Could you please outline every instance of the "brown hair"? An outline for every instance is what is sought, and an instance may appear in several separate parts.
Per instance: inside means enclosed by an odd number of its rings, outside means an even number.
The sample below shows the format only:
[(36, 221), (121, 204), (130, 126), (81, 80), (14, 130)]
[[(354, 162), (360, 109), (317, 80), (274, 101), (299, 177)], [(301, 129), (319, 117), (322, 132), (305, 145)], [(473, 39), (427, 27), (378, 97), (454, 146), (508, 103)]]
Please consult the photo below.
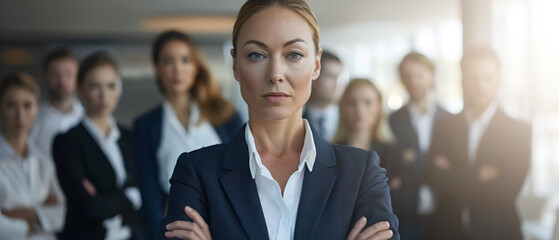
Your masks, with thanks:
[(20, 71), (18, 72), (13, 72), (6, 75), (0, 80), (0, 101), (8, 90), (13, 87), (19, 87), (24, 89), (32, 93), (36, 98), (38, 103), (40, 100), (40, 89), (36, 81), (30, 74)]
[(434, 73), (435, 69), (433, 62), (430, 60), (424, 55), (420, 53), (416, 52), (411, 52), (404, 57), (400, 63), (398, 68), (400, 76), (403, 76), (403, 67), (406, 63), (410, 62), (414, 62), (418, 63), (422, 65), (428, 69), (433, 73)]
[(234, 26), (232, 36), (233, 49), (232, 54), (234, 58), (236, 55), (236, 48), (240, 30), (246, 21), (253, 15), (262, 10), (273, 7), (285, 8), (293, 11), (303, 17), (311, 28), (315, 47), (315, 52), (318, 53), (320, 36), (319, 29), (319, 24), (310, 7), (304, 0), (248, 0), (241, 8), (238, 13)]
[(43, 74), (44, 73), (46, 73), (51, 62), (62, 59), (71, 59), (78, 63), (78, 61), (73, 52), (70, 48), (66, 47), (58, 47), (47, 54), (43, 60), (42, 65)]
[[(193, 59), (198, 71), (194, 84), (189, 91), (190, 96), (195, 99), (201, 112), (202, 118), (199, 120), (206, 119), (213, 125), (217, 126), (221, 125), (231, 118), (235, 111), (234, 107), (222, 97), (219, 87), (211, 73), (200, 50), (194, 40), (184, 33), (177, 31), (168, 31), (159, 35), (154, 42), (152, 46), (152, 60), (154, 64), (158, 64), (161, 50), (165, 44), (172, 40), (178, 40), (183, 42), (188, 45), (191, 51)], [(160, 92), (164, 93), (164, 89), (160, 79), (157, 79), (157, 84), (159, 88)]]
[(347, 125), (348, 120), (345, 114), (345, 109), (349, 100), (350, 95), (354, 90), (365, 87), (368, 87), (372, 89), (376, 92), (380, 106), (379, 113), (377, 117), (379, 120), (372, 129), (372, 140), (385, 143), (389, 143), (392, 142), (392, 135), (389, 129), (388, 129), (386, 117), (382, 110), (382, 94), (374, 84), (370, 80), (363, 78), (357, 78), (350, 81), (345, 90), (339, 103), (340, 115), (339, 123), (337, 132), (332, 142), (338, 144), (346, 144), (349, 138), (348, 134)]
[(78, 85), (83, 84), (86, 74), (92, 70), (98, 67), (103, 66), (110, 66), (118, 73), (118, 66), (116, 62), (109, 54), (104, 51), (97, 51), (88, 56), (81, 62), (78, 73), (77, 79)]

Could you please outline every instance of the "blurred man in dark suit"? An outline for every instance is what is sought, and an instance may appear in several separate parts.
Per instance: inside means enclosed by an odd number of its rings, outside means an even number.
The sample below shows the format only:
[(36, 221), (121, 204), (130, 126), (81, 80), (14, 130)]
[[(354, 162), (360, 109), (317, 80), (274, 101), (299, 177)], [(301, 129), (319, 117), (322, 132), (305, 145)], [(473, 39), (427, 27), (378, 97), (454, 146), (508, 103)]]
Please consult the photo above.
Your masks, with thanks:
[(312, 84), (311, 95), (303, 111), (303, 118), (306, 118), (310, 123), (319, 133), (322, 137), (329, 141), (333, 139), (338, 127), (339, 117), (339, 108), (337, 102), (337, 82), (343, 68), (342, 62), (339, 57), (328, 51), (323, 51), (321, 59), (321, 71), (320, 75)]
[(396, 138), (402, 156), (398, 159), (403, 160), (398, 164), (397, 171), (400, 175), (392, 178), (390, 182), (393, 205), (394, 210), (400, 221), (399, 231), (403, 239), (425, 239), (425, 235), (430, 227), (432, 215), (435, 208), (435, 199), (430, 189), (425, 185), (423, 180), (424, 160), (430, 146), (433, 126), (451, 115), (436, 103), (434, 91), (434, 64), (425, 56), (419, 53), (411, 52), (404, 57), (399, 66), (401, 80), (409, 95), (409, 102), (390, 116), (390, 126)]
[(439, 202), (432, 239), (506, 239), (511, 240), (522, 239), (519, 219), (515, 207), (515, 200), (523, 184), (529, 164), (531, 152), (531, 130), (528, 125), (508, 117), (500, 107), (497, 98), (500, 81), (500, 62), (494, 51), (486, 48), (480, 48), (465, 53), (461, 62), (464, 109), (461, 113), (437, 125), (428, 159), (426, 180), (439, 194)]

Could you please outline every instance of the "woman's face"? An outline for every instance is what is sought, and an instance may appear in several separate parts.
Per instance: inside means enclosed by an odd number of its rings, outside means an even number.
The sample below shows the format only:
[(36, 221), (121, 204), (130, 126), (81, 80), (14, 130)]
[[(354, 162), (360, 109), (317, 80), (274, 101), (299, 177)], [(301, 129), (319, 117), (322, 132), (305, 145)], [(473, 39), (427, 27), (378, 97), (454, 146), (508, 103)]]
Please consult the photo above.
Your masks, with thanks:
[(28, 90), (21, 87), (14, 86), (9, 88), (8, 89), (0, 101), (0, 115), (4, 131), (28, 132), (31, 128), (34, 120), (38, 112), (38, 101), (35, 95)]
[(347, 120), (347, 127), (351, 132), (362, 131), (368, 131), (370, 132), (380, 119), (381, 103), (378, 95), (374, 89), (364, 86), (366, 87), (356, 87), (350, 92), (345, 103), (343, 115), (344, 113)]
[(273, 7), (261, 11), (250, 17), (244, 24), (240, 30), (233, 67), (235, 78), (240, 83), (241, 93), (249, 108), (249, 115), (256, 114), (267, 120), (281, 120), (299, 113), (309, 98), (311, 91), (311, 84), (320, 74), (320, 61), (321, 49), (317, 55), (313, 41), (311, 28), (301, 16), (289, 9)]
[(194, 84), (198, 72), (197, 65), (194, 61), (193, 55), (190, 46), (184, 41), (174, 39), (169, 41), (163, 45), (160, 52), (158, 62), (156, 65), (156, 72), (159, 79), (160, 80), (166, 94), (180, 94), (187, 93)]
[(102, 65), (93, 69), (86, 74), (83, 82), (80, 86), (80, 94), (84, 103), (87, 114), (93, 117), (107, 117), (111, 115), (116, 107), (121, 95), (122, 86), (118, 75), (114, 67), (107, 65)]
[(403, 65), (402, 72), (402, 81), (406, 88), (412, 100), (421, 100), (425, 98), (429, 92), (433, 87), (434, 81), (434, 77), (432, 71), (428, 68), (420, 63), (413, 61), (409, 61)]

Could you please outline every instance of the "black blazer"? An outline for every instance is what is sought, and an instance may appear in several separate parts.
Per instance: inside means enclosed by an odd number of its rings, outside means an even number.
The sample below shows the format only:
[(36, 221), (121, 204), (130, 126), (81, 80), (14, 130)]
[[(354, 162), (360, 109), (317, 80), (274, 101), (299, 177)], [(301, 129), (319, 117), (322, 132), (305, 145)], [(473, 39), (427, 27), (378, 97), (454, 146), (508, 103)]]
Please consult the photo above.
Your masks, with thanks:
[[(64, 230), (59, 235), (59, 239), (104, 239), (106, 231), (103, 225), (103, 221), (120, 213), (123, 217), (123, 224), (131, 226), (133, 233), (137, 232), (138, 220), (138, 215), (133, 206), (123, 192), (125, 187), (136, 186), (137, 181), (134, 152), (132, 148), (130, 133), (119, 126), (121, 136), (118, 142), (122, 155), (127, 174), (127, 179), (124, 187), (120, 189), (116, 185), (116, 176), (111, 164), (97, 143), (84, 126), (81, 123), (66, 133), (56, 136), (53, 145), (53, 155), (57, 169), (57, 173), (61, 187), (67, 197), (67, 212)], [(92, 197), (86, 191), (82, 184), (82, 179), (87, 179), (93, 184), (97, 191), (97, 195)]]
[[(419, 188), (424, 182), (423, 173), (426, 154), (421, 154), (419, 149), (418, 136), (412, 124), (411, 116), (409, 112), (408, 104), (391, 114), (389, 118), (390, 125), (397, 142), (398, 153), (403, 154), (405, 150), (413, 150), (416, 154), (416, 160), (411, 164), (403, 164), (403, 155), (397, 158), (400, 162), (394, 164), (394, 172), (401, 174), (402, 180), (402, 185), (400, 189), (392, 191), (394, 210), (398, 216), (403, 218), (408, 217), (412, 217), (417, 214), (418, 194)], [(452, 115), (437, 104), (435, 114), (433, 128), (442, 121)]]
[[(245, 125), (230, 143), (217, 145), (182, 154), (179, 158), (172, 177), (168, 214), (161, 222), (159, 235), (160, 239), (164, 239), (165, 225), (176, 220), (190, 220), (183, 211), (186, 204), (198, 211), (208, 224), (213, 239), (269, 239), (267, 229), (255, 182), (250, 173), (248, 148), (245, 139)], [(317, 151), (316, 161), (311, 173), (306, 168), (297, 216), (294, 239), (345, 239), (349, 231), (360, 217), (365, 216), (368, 220), (368, 226), (381, 221), (389, 221), (394, 235), (393, 239), (399, 239), (397, 218), (392, 212), (388, 187), (386, 183), (385, 170), (379, 167), (379, 159), (376, 153), (340, 145), (332, 145), (322, 138), (313, 130), (314, 139)]]
[[(469, 232), (470, 239), (499, 239), (518, 240), (522, 239), (520, 223), (515, 206), (515, 200), (523, 184), (529, 164), (531, 152), (531, 131), (529, 126), (506, 116), (502, 110), (498, 109), (486, 130), (481, 140), (474, 163), (471, 167), (468, 162), (468, 126), (463, 112), (438, 125), (436, 129), (431, 150), (428, 157), (426, 172), (426, 179), (429, 185), (439, 192), (439, 201), (437, 213), (435, 217), (435, 228), (433, 239), (464, 239), (464, 232)], [(496, 180), (486, 183), (480, 182), (478, 177), (480, 166), (489, 164), (498, 168), (499, 174)], [(438, 156), (447, 158), (452, 164), (451, 170), (443, 170), (434, 166), (433, 159)], [(469, 231), (462, 228), (461, 212), (464, 207), (470, 208), (470, 224)]]
[[(141, 175), (140, 182), (143, 205), (142, 208), (142, 218), (145, 231), (149, 239), (156, 239), (159, 222), (164, 217), (164, 211), (167, 201), (167, 194), (164, 192), (159, 183), (159, 168), (156, 156), (161, 140), (163, 108), (161, 104), (137, 118), (134, 123), (134, 131), (136, 138), (135, 142), (138, 155), (138, 162), (139, 172)], [(243, 123), (236, 111), (230, 119), (220, 126), (213, 126), (223, 143), (229, 142), (235, 135)]]

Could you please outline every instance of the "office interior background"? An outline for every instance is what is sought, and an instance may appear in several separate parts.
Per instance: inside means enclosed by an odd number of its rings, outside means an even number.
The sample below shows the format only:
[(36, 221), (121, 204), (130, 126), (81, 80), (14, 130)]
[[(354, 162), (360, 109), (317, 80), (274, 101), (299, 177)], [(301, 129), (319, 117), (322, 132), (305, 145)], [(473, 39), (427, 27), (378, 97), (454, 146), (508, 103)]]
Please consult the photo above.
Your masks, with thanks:
[[(406, 93), (399, 79), (397, 67), (403, 56), (413, 50), (424, 54), (435, 62), (436, 68), (436, 98), (449, 112), (458, 113), (463, 109), (459, 64), (463, 50), (480, 45), (489, 45), (495, 49), (502, 61), (502, 82), (499, 100), (507, 113), (530, 124), (533, 131), (532, 160), (528, 176), (521, 194), (517, 200), (517, 206), (523, 221), (523, 229), (526, 239), (559, 239), (559, 27), (559, 0), (351, 0), (345, 1), (323, 0), (308, 0), (320, 23), (322, 48), (330, 50), (339, 55), (344, 63), (344, 73), (339, 80), (341, 91), (350, 78), (363, 77), (371, 79), (383, 93), (385, 108), (389, 114), (407, 102)], [(0, 6), (0, 76), (12, 70), (24, 70), (41, 80), (41, 61), (47, 51), (61, 45), (70, 46), (80, 58), (100, 48), (109, 51), (119, 62), (124, 85), (124, 92), (114, 117), (129, 126), (135, 116), (160, 102), (161, 98), (156, 86), (150, 55), (151, 42), (157, 33), (169, 29), (177, 29), (191, 34), (201, 47), (213, 73), (220, 82), (223, 93), (246, 116), (246, 109), (231, 69), (231, 32), (236, 13), (244, 1), (240, 0), (118, 0), (78, 1), (60, 0), (38, 1), (1, 1)]]

